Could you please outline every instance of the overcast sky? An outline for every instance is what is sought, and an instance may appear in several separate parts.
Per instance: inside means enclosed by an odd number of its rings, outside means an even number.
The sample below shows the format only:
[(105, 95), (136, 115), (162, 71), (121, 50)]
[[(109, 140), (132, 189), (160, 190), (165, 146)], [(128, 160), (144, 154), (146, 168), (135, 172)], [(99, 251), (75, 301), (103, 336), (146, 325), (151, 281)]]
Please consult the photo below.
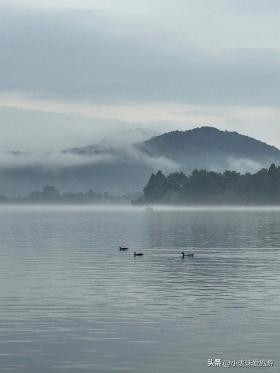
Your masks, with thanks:
[(105, 138), (126, 139), (130, 140), (135, 136), (143, 137), (173, 129), (186, 129), (204, 125), (213, 125), (222, 129), (234, 130), (253, 136), (280, 147), (280, 26), (279, 22), (280, 0), (66, 0), (14, 0), (0, 1), (0, 149), (38, 150), (57, 149), (96, 142)]

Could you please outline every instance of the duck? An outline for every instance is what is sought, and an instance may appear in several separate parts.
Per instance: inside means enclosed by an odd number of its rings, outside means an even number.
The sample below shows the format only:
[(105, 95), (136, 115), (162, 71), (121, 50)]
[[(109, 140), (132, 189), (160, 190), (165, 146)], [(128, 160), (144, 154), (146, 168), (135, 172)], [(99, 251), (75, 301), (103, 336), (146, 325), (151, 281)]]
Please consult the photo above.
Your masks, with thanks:
[(127, 251), (130, 249), (127, 247), (123, 247), (119, 246), (119, 251)]
[(142, 256), (145, 254), (138, 252), (140, 253), (134, 252), (134, 257), (138, 256)]
[(185, 254), (185, 252), (181, 252), (182, 258), (185, 258), (185, 256), (190, 257), (194, 257), (194, 253), (191, 253)]

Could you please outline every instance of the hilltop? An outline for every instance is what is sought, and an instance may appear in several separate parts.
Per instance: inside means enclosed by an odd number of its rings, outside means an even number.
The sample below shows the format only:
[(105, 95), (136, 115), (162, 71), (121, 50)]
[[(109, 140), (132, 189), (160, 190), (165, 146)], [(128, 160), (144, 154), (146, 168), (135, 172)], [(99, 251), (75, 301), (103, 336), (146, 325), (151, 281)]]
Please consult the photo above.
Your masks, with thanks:
[(242, 171), (256, 171), (258, 168), (265, 167), (274, 162), (276, 163), (280, 162), (280, 150), (275, 147), (250, 137), (242, 135), (236, 132), (224, 131), (219, 130), (213, 127), (201, 127), (190, 130), (169, 132), (152, 138), (136, 146), (144, 152), (153, 157), (165, 157), (179, 163), (184, 171), (189, 172), (196, 168), (204, 168), (212, 170), (223, 170), (228, 169)]
[(280, 164), (280, 150), (256, 139), (235, 132), (223, 131), (213, 127), (201, 127), (186, 131), (173, 131), (153, 137), (143, 142), (124, 146), (104, 146), (96, 144), (61, 151), (54, 154), (50, 152), (44, 155), (26, 154), (13, 151), (3, 155), (10, 161), (1, 163), (0, 170), (0, 194), (17, 195), (27, 194), (34, 190), (40, 190), (46, 185), (51, 184), (63, 192), (72, 192), (92, 190), (98, 193), (108, 192), (112, 194), (122, 195), (126, 193), (133, 193), (141, 191), (152, 172), (156, 173), (160, 169), (163, 173), (182, 172), (189, 174), (195, 169), (206, 169), (210, 171), (222, 172), (226, 170), (237, 171), (241, 173), (250, 172), (255, 172), (261, 168), (268, 167), (271, 163)]

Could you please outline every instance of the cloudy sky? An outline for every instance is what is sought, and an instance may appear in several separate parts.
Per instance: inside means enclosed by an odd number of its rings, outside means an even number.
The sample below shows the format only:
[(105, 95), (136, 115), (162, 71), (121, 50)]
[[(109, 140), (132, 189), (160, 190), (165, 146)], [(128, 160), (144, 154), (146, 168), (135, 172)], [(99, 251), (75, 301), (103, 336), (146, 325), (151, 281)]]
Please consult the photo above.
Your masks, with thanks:
[(234, 130), (253, 136), (280, 147), (280, 26), (279, 22), (280, 0), (60, 0), (0, 0), (0, 149), (37, 150), (56, 149), (98, 142), (105, 138), (121, 141), (130, 141), (135, 137), (141, 138), (173, 129), (186, 129), (204, 125), (213, 125), (222, 129)]

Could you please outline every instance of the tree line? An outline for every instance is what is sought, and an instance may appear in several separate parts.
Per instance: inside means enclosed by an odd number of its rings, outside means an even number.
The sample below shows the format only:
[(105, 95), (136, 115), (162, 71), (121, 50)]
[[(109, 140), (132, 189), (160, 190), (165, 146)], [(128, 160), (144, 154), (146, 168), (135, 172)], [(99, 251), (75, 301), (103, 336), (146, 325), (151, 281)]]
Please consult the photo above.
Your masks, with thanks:
[(37, 190), (32, 192), (25, 196), (9, 197), (0, 193), (0, 202), (5, 204), (10, 203), (17, 203), (22, 204), (26, 203), (37, 204), (47, 204), (51, 203), (64, 204), (102, 204), (115, 203), (119, 204), (124, 203), (129, 203), (131, 199), (136, 197), (136, 194), (126, 194), (119, 196), (113, 195), (107, 192), (100, 193), (89, 190), (85, 192), (60, 192), (58, 189), (51, 185), (45, 185), (42, 190)]
[(188, 176), (181, 172), (170, 173), (167, 177), (160, 171), (151, 175), (149, 180), (143, 191), (143, 195), (134, 203), (157, 204), (225, 204), (266, 205), (270, 204), (275, 205), (280, 205), (280, 167), (273, 164), (268, 168), (264, 168), (255, 173), (247, 173), (243, 174), (233, 171), (226, 171), (222, 173), (204, 170), (195, 170)]

